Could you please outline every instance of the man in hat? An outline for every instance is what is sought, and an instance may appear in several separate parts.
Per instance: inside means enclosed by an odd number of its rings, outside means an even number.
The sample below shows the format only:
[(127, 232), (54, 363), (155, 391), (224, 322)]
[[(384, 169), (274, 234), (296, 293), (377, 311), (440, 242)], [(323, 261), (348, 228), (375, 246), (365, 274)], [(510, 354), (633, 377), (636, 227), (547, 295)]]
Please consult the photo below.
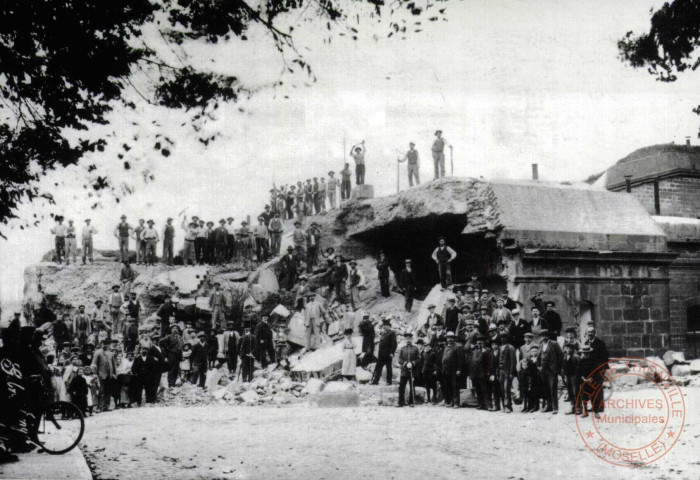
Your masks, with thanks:
[(110, 393), (112, 388), (113, 382), (116, 378), (116, 372), (113, 359), (110, 352), (111, 344), (109, 341), (99, 342), (91, 365), (95, 370), (99, 379), (99, 411), (108, 411), (110, 403)]
[(52, 322), (52, 333), (56, 347), (56, 353), (58, 354), (61, 347), (64, 343), (72, 341), (73, 333), (72, 325), (67, 314), (63, 314), (62, 318), (58, 318)]
[(120, 285), (113, 285), (112, 290), (108, 298), (107, 302), (109, 307), (110, 317), (111, 322), (113, 331), (118, 332), (120, 331), (120, 311), (121, 307), (124, 302), (124, 298), (119, 291)]
[(281, 267), (280, 272), (280, 283), (283, 289), (290, 291), (293, 289), (296, 282), (299, 265), (299, 261), (293, 246), (288, 246), (287, 253), (280, 258), (280, 263)]
[(576, 374), (580, 360), (576, 351), (577, 345), (573, 343), (564, 343), (564, 355), (562, 363), (562, 374), (567, 391), (568, 399), (571, 404), (571, 410), (564, 413), (569, 414), (574, 414), (580, 412), (579, 404), (577, 400), (580, 386), (580, 382)]
[(145, 399), (146, 403), (155, 403), (157, 396), (157, 381), (160, 377), (160, 373), (159, 366), (156, 360), (150, 352), (148, 345), (142, 345), (139, 350), (140, 354), (134, 360), (131, 367), (132, 377), (130, 387), (131, 394), (129, 399), (140, 407), (144, 389), (145, 391)]
[(442, 130), (435, 130), (435, 136), (436, 138), (433, 143), (431, 149), (434, 162), (434, 171), (436, 180), (445, 176), (445, 160), (444, 149), (448, 144), (446, 139), (442, 137)]
[(554, 310), (555, 306), (555, 302), (549, 300), (545, 302), (545, 307), (546, 309), (543, 316), (547, 324), (548, 328), (555, 336), (555, 338), (561, 335), (562, 325), (562, 321), (559, 313)]
[(452, 283), (452, 279), (451, 264), (457, 256), (456, 252), (450, 247), (446, 245), (446, 241), (444, 237), (440, 237), (438, 241), (439, 244), (432, 253), (431, 258), (437, 263), (441, 287), (444, 290), (448, 285)]
[(478, 275), (475, 273), (471, 273), (470, 276), (470, 280), (467, 284), (467, 289), (471, 288), (472, 290), (480, 293), (482, 289), (482, 284), (478, 280)]
[(316, 204), (317, 214), (326, 211), (325, 203), (327, 186), (324, 177), (321, 177), (318, 186), (316, 196)]
[(175, 228), (172, 223), (174, 218), (168, 217), (165, 224), (163, 231), (163, 251), (162, 258), (163, 262), (167, 265), (172, 265), (173, 263), (174, 240), (175, 234)]
[(602, 383), (598, 383), (599, 378), (596, 374), (596, 366), (591, 356), (592, 350), (589, 345), (583, 344), (579, 350), (580, 355), (575, 374), (576, 380), (579, 385), (577, 396), (579, 402), (577, 408), (582, 417), (587, 417), (589, 410), (589, 402), (594, 408), (598, 401), (598, 397), (603, 397), (602, 387)]
[(333, 295), (330, 297), (341, 303), (346, 303), (346, 295), (345, 289), (348, 276), (348, 270), (347, 265), (343, 264), (341, 256), (336, 256), (334, 262), (331, 273), (331, 280), (333, 287)]
[(511, 311), (517, 308), (518, 308), (518, 304), (513, 300), (509, 297), (509, 293), (507, 289), (503, 289), (502, 291), (501, 289), (501, 298), (503, 299), (504, 307), (509, 310)]
[(363, 313), (363, 317), (358, 326), (358, 330), (362, 336), (362, 345), (361, 366), (366, 369), (368, 365), (374, 361), (375, 333), (375, 329), (374, 325), (370, 319), (369, 313)]
[(94, 302), (94, 307), (90, 313), (91, 325), (91, 329), (94, 330), (96, 322), (106, 323), (108, 319), (109, 315), (109, 310), (108, 306), (105, 306), (103, 300), (99, 299)]
[(228, 321), (226, 331), (225, 329), (223, 339), (224, 351), (224, 355), (230, 375), (235, 375), (238, 362), (238, 346), (240, 338), (239, 334), (234, 328), (234, 322)]
[(63, 216), (56, 216), (54, 220), (58, 223), (51, 228), (51, 232), (55, 237), (55, 250), (56, 262), (60, 264), (62, 263), (62, 259), (65, 254), (66, 248), (66, 241), (67, 227), (63, 223)]
[(455, 332), (456, 336), (459, 337), (459, 310), (456, 306), (456, 298), (451, 296), (448, 300), (448, 306), (445, 310), (445, 327), (447, 331)]
[[(264, 210), (259, 216), (259, 217), (263, 217), (263, 220), (266, 227), (269, 225), (269, 221), (271, 220), (272, 216), (271, 208), (269, 204), (264, 205)], [(275, 201), (273, 201), (273, 198), (276, 199), (276, 195), (275, 197), (271, 198), (272, 203), (274, 206)]]
[[(137, 327), (139, 324), (140, 315), (142, 312), (142, 307), (137, 297), (137, 292), (131, 292), (128, 300), (123, 304), (122, 309), (128, 317), (136, 319)], [(119, 332), (119, 329), (115, 329), (115, 332)]]
[(348, 272), (347, 287), (349, 293), (351, 306), (353, 311), (357, 311), (361, 306), (361, 301), (359, 291), (361, 287), (365, 285), (365, 278), (362, 272), (357, 268), (357, 264), (354, 260), (349, 262), (350, 268)]
[(258, 360), (263, 368), (267, 367), (269, 363), (275, 363), (275, 353), (272, 330), (268, 322), (269, 318), (267, 315), (262, 315), (261, 320), (257, 325), (254, 333), (256, 340), (256, 355)]
[(227, 217), (225, 226), (227, 233), (227, 261), (232, 262), (236, 254), (235, 249), (235, 243), (236, 227), (234, 223), (234, 217)]
[(318, 264), (318, 251), (321, 234), (319, 226), (316, 222), (312, 222), (306, 232), (307, 260), (307, 271), (312, 272), (314, 267)]
[(350, 156), (355, 160), (356, 185), (363, 185), (365, 180), (365, 159), (366, 149), (364, 139), (360, 143), (353, 146), (350, 151)]
[(280, 212), (278, 211), (273, 214), (273, 217), (268, 226), (270, 238), (271, 248), (271, 255), (276, 256), (280, 255), (281, 240), (283, 232), (284, 232), (283, 223), (280, 217)]
[(543, 291), (538, 291), (530, 299), (534, 307), (538, 309), (540, 314), (543, 314), (546, 310), (546, 308), (542, 297), (544, 293)]
[(141, 264), (144, 260), (145, 256), (145, 243), (142, 237), (142, 233), (145, 229), (145, 219), (139, 219), (138, 222), (139, 222), (138, 226), (133, 229), (131, 237), (135, 239), (136, 247), (137, 260), (137, 264)]
[(340, 171), (341, 177), (341, 200), (349, 200), (351, 195), (351, 182), (352, 174), (349, 163), (345, 163), (343, 170)]
[(322, 325), (326, 320), (326, 314), (325, 310), (321, 304), (317, 299), (315, 293), (309, 293), (307, 296), (307, 300), (304, 309), (304, 325), (306, 329), (306, 343), (305, 347), (308, 350), (315, 350), (321, 342)]
[(381, 251), (379, 260), (376, 266), (378, 273), (378, 278), (380, 286), (380, 292), (383, 297), (388, 298), (390, 295), (390, 287), (389, 283), (390, 279), (390, 267), (384, 251)]
[(136, 274), (131, 267), (130, 262), (127, 258), (123, 263), (123, 265), (120, 271), (120, 281), (123, 293), (126, 296), (130, 294), (132, 284), (136, 277)]
[(516, 348), (516, 367), (519, 383), (519, 398), (524, 401), (526, 398), (526, 388), (528, 381), (528, 373), (526, 369), (527, 364), (527, 360), (530, 356), (530, 350), (535, 345), (533, 342), (533, 334), (528, 331), (523, 334), (523, 344)]
[(536, 335), (536, 336), (540, 336), (542, 330), (548, 330), (548, 325), (545, 319), (541, 316), (541, 312), (538, 307), (534, 306), (531, 309), (531, 315), (532, 319), (530, 323), (532, 333)]
[(433, 304), (429, 304), (428, 307), (429, 314), (426, 319), (426, 323), (428, 326), (439, 325), (444, 326), (444, 322), (442, 316), (435, 311), (437, 307)]
[(308, 277), (305, 275), (299, 275), (299, 284), (297, 288), (294, 303), (296, 310), (300, 312), (303, 311), (308, 295), (312, 293), (310, 288), (308, 285)]
[(563, 353), (557, 342), (550, 340), (550, 332), (544, 329), (540, 331), (541, 341), (539, 355), (537, 363), (544, 395), (546, 407), (544, 412), (558, 413), (558, 377), (562, 367), (563, 357)]
[(498, 373), (503, 400), (505, 413), (512, 413), (512, 382), (517, 372), (516, 368), (517, 360), (516, 351), (512, 343), (511, 335), (506, 333), (501, 336), (501, 345), (498, 360), (499, 364)]
[(217, 329), (226, 322), (224, 313), (225, 309), (225, 300), (223, 292), (220, 287), (221, 286), (220, 282), (214, 282), (214, 289), (210, 295), (209, 300), (209, 306), (212, 312), (211, 319), (212, 326)]
[(266, 261), (268, 257), (269, 241), (269, 237), (268, 228), (265, 224), (265, 217), (261, 215), (258, 218), (258, 224), (253, 229), (253, 233), (255, 241), (256, 253), (258, 262), (262, 262)]
[(82, 348), (86, 345), (88, 336), (91, 334), (91, 323), (87, 313), (85, 311), (85, 305), (79, 305), (79, 311), (73, 316), (73, 330), (78, 340), (78, 345)]
[(166, 297), (163, 304), (157, 309), (156, 315), (159, 319), (161, 337), (165, 337), (169, 332), (169, 319), (175, 315), (175, 307), (172, 301), (172, 297)]
[[(198, 265), (203, 265), (205, 261), (206, 242), (207, 236), (205, 221), (197, 218), (196, 229), (196, 234), (194, 242), (195, 258)], [(195, 217), (192, 218), (195, 220)]]
[(540, 407), (540, 399), (542, 395), (540, 376), (537, 365), (540, 351), (539, 345), (533, 343), (529, 350), (529, 357), (521, 362), (521, 368), (524, 373), (524, 378), (525, 384), (523, 413), (530, 413), (539, 411)]
[(418, 285), (417, 279), (414, 272), (413, 272), (410, 259), (405, 259), (405, 267), (400, 274), (399, 279), (399, 286), (403, 291), (405, 298), (405, 312), (411, 312), (415, 292)]
[(427, 403), (430, 403), (432, 397), (432, 403), (437, 405), (437, 385), (438, 371), (436, 349), (427, 342), (421, 354), (422, 383), (426, 391), (426, 399)]
[(511, 333), (513, 332), (515, 322), (513, 317), (511, 311), (504, 307), (504, 299), (500, 297), (496, 299), (496, 308), (492, 311), (491, 321), (495, 323), (498, 326), (504, 325), (504, 331)]
[(93, 263), (93, 235), (98, 233), (94, 226), (90, 225), (91, 219), (85, 219), (86, 224), (82, 231), (81, 237), (82, 249), (82, 264), (85, 265), (86, 263), (86, 259), (89, 259), (90, 263)]
[(531, 332), (531, 326), (528, 320), (521, 317), (519, 309), (515, 309), (511, 312), (512, 314), (514, 323), (513, 328), (513, 344), (516, 349), (520, 348), (525, 342), (524, 335)]
[(392, 361), (397, 348), (397, 343), (396, 334), (392, 329), (391, 320), (386, 317), (382, 320), (382, 325), (380, 329), (380, 337), (378, 349), (378, 357), (372, 381), (372, 384), (377, 385), (381, 376), (382, 370), (385, 366), (387, 372), (386, 379), (387, 385), (392, 385)]
[(238, 349), (239, 356), (241, 360), (241, 380), (243, 383), (252, 381), (253, 377), (254, 360), (254, 354), (256, 345), (255, 342), (255, 337), (251, 335), (251, 329), (248, 327), (244, 327), (242, 336), (239, 342)]
[(292, 235), (292, 241), (294, 245), (295, 252), (300, 259), (306, 258), (306, 251), (307, 235), (305, 231), (301, 228), (302, 224), (299, 220), (294, 222), (295, 228)]
[(183, 217), (182, 225), (181, 226), (185, 233), (183, 252), (183, 264), (186, 266), (190, 264), (196, 265), (196, 251), (195, 247), (198, 230), (197, 223), (194, 216), (191, 221), (188, 223), (186, 217)]
[(156, 251), (157, 243), (159, 240), (159, 235), (157, 231), (154, 227), (154, 222), (151, 218), (147, 222), (148, 225), (141, 234), (141, 239), (144, 246), (145, 254), (143, 261), (148, 265), (154, 266), (157, 256)]
[(460, 406), (460, 396), (458, 384), (458, 377), (464, 372), (465, 366), (465, 353), (463, 348), (456, 344), (456, 336), (454, 332), (448, 331), (446, 335), (447, 345), (443, 353), (442, 360), (442, 368), (443, 380), (446, 387), (445, 392), (445, 406), (459, 408)]
[(491, 362), (491, 350), (485, 344), (485, 337), (482, 333), (478, 333), (476, 339), (476, 344), (471, 353), (469, 374), (477, 397), (478, 408), (482, 410), (491, 410), (491, 393), (489, 379), (491, 372), (490, 368)]
[(182, 355), (184, 343), (180, 334), (180, 330), (177, 325), (173, 325), (170, 330), (170, 334), (166, 336), (161, 340), (160, 345), (164, 352), (165, 357), (167, 360), (167, 377), (169, 387), (174, 387), (177, 379), (180, 373), (180, 363), (182, 359)]
[(326, 183), (327, 187), (327, 194), (331, 210), (336, 208), (336, 192), (339, 185), (339, 180), (334, 176), (336, 172), (330, 171), (328, 173), (329, 178)]
[(204, 257), (204, 262), (209, 265), (214, 264), (216, 260), (216, 245), (214, 225), (214, 221), (207, 221), (206, 224), (206, 239)]
[(400, 163), (407, 162), (407, 171), (409, 184), (409, 188), (414, 186), (413, 180), (415, 177), (416, 184), (420, 185), (419, 175), (420, 163), (419, 154), (415, 147), (415, 143), (410, 141), (409, 145), (409, 149), (406, 153), (403, 158), (399, 158), (398, 160)]
[(126, 323), (123, 336), (124, 347), (126, 351), (132, 351), (138, 344), (138, 337), (139, 333), (136, 319), (132, 317), (129, 317)]
[[(589, 326), (586, 331), (586, 338), (582, 344), (590, 347), (590, 362), (592, 362), (596, 374), (590, 379), (599, 386), (603, 384), (606, 375), (609, 368), (609, 356), (606, 344), (603, 340), (597, 337), (597, 333), (595, 327)], [(594, 399), (593, 410), (597, 416), (604, 411), (603, 395), (601, 394)]]
[(405, 403), (405, 389), (407, 382), (409, 386), (409, 394), (408, 405), (413, 407), (415, 400), (415, 387), (414, 383), (420, 364), (420, 350), (412, 343), (414, 335), (410, 332), (404, 332), (405, 344), (399, 351), (398, 360), (400, 368), (399, 397), (398, 407), (403, 407)]

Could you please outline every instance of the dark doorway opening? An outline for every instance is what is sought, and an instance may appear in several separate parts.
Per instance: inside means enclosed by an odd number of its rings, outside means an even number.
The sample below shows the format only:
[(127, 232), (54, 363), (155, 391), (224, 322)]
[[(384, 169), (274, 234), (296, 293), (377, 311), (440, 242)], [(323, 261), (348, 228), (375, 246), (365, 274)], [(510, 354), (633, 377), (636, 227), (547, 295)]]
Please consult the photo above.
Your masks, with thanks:
[(453, 283), (457, 284), (469, 282), (471, 272), (476, 273), (486, 288), (488, 283), (493, 283), (495, 287), (505, 286), (505, 281), (499, 277), (494, 279), (499, 272), (498, 266), (500, 261), (495, 237), (488, 237), (482, 234), (463, 235), (462, 231), (466, 225), (466, 216), (456, 215), (437, 215), (416, 219), (397, 221), (371, 231), (352, 236), (374, 250), (374, 254), (378, 256), (380, 249), (385, 252), (393, 273), (398, 276), (404, 267), (404, 259), (411, 259), (414, 270), (421, 285), (417, 297), (421, 300), (439, 280), (437, 267), (431, 256), (433, 251), (438, 245), (438, 237), (446, 237), (446, 244), (456, 251), (457, 257), (452, 266)]

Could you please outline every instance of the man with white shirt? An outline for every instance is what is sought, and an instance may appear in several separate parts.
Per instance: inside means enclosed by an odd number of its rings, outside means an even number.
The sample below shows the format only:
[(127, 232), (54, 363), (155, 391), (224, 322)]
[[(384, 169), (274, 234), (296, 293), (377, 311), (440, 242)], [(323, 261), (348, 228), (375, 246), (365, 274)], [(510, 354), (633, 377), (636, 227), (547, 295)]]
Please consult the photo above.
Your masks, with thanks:
[(148, 227), (142, 231), (141, 236), (142, 241), (145, 246), (145, 253), (144, 264), (154, 266), (156, 258), (156, 247), (159, 240), (159, 235), (157, 231), (154, 227), (154, 221), (150, 218), (148, 221)]
[(51, 233), (55, 235), (55, 251), (56, 259), (57, 263), (62, 264), (62, 259), (65, 254), (66, 244), (66, 239), (67, 227), (63, 223), (63, 216), (56, 216), (55, 219), (57, 223), (51, 230)]
[(228, 262), (232, 262), (234, 258), (235, 252), (235, 240), (236, 228), (233, 217), (227, 217), (227, 222), (225, 226), (227, 233), (227, 257)]
[(452, 279), (451, 264), (458, 254), (450, 247), (446, 245), (446, 241), (444, 237), (440, 237), (438, 247), (433, 252), (431, 256), (438, 266), (439, 275), (441, 286), (443, 290), (450, 284), (452, 283)]
[(336, 208), (336, 195), (337, 189), (340, 183), (338, 179), (334, 176), (336, 172), (330, 171), (328, 173), (329, 177), (327, 183), (326, 181), (326, 186), (327, 194), (329, 201), (331, 210)]
[(73, 263), (77, 263), (76, 260), (77, 240), (76, 239), (77, 230), (73, 223), (73, 219), (68, 221), (69, 224), (66, 228), (66, 265), (70, 264), (69, 258), (72, 257)]
[(193, 217), (192, 221), (187, 224), (186, 217), (183, 217), (182, 227), (185, 232), (185, 239), (183, 251), (183, 265), (187, 266), (191, 262), (193, 266), (196, 265), (195, 250), (195, 243), (197, 235), (197, 224)]
[(136, 242), (137, 264), (140, 264), (144, 262), (145, 252), (145, 243), (142, 237), (142, 233), (146, 228), (144, 219), (139, 219), (139, 223), (137, 227), (133, 229), (132, 235)]
[(268, 257), (269, 245), (269, 239), (268, 228), (265, 224), (265, 219), (262, 215), (258, 217), (259, 224), (253, 227), (253, 233), (255, 242), (256, 254), (258, 262), (266, 261)]
[(351, 306), (354, 312), (356, 311), (361, 307), (359, 290), (365, 283), (365, 278), (362, 272), (358, 269), (355, 261), (349, 262), (350, 267), (347, 279), (347, 288), (349, 293)]
[(85, 219), (86, 224), (82, 231), (82, 250), (83, 248), (82, 264), (85, 265), (86, 263), (86, 259), (89, 259), (90, 263), (93, 263), (93, 235), (98, 233), (95, 227), (90, 224), (91, 220), (89, 219)]
[(434, 162), (434, 171), (436, 180), (445, 176), (445, 160), (444, 149), (448, 144), (447, 140), (442, 137), (442, 130), (435, 130), (435, 136), (436, 138), (431, 149)]
[(163, 262), (169, 265), (173, 264), (174, 241), (175, 233), (175, 228), (172, 224), (173, 218), (168, 217), (163, 232)]

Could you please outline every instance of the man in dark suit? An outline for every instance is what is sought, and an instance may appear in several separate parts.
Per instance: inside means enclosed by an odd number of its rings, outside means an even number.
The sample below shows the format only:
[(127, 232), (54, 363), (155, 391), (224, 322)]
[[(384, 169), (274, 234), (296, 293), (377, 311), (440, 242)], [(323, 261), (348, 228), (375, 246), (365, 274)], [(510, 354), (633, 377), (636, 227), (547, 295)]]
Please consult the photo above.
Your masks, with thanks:
[(549, 300), (545, 302), (545, 307), (546, 309), (543, 316), (548, 326), (549, 331), (555, 335), (555, 338), (561, 335), (562, 325), (562, 321), (559, 313), (554, 310), (555, 302)]
[(448, 301), (448, 306), (445, 311), (445, 325), (446, 331), (451, 331), (458, 335), (459, 314), (459, 310), (456, 306), (456, 299), (452, 296)]
[(397, 346), (396, 334), (391, 327), (391, 320), (388, 318), (384, 318), (382, 322), (378, 352), (378, 359), (375, 368), (372, 384), (377, 385), (381, 376), (382, 369), (386, 366), (387, 374), (387, 384), (391, 386), (392, 380), (392, 362)]
[(446, 336), (447, 340), (447, 345), (443, 353), (442, 360), (442, 376), (446, 386), (445, 393), (445, 406), (452, 406), (455, 408), (460, 408), (460, 395), (458, 385), (458, 377), (463, 373), (465, 366), (465, 355), (463, 347), (456, 344), (456, 336), (454, 332), (448, 331)]
[(412, 308), (415, 291), (418, 285), (417, 280), (412, 268), (410, 259), (405, 259), (405, 267), (400, 274), (399, 279), (399, 285), (402, 289), (405, 297), (405, 308), (406, 312), (410, 312)]
[(501, 384), (504, 401), (504, 411), (507, 413), (512, 413), (512, 382), (513, 378), (516, 374), (516, 351), (512, 344), (511, 335), (506, 333), (501, 336), (502, 344), (499, 356), (499, 380)]
[(513, 329), (513, 344), (516, 349), (519, 349), (525, 342), (524, 336), (532, 331), (530, 323), (526, 319), (521, 317), (519, 310), (514, 310), (513, 313), (514, 322), (515, 322)]
[(158, 367), (158, 375), (152, 378), (156, 392), (160, 384), (161, 375), (168, 371), (168, 363), (165, 351), (163, 349), (160, 345), (160, 336), (157, 332), (151, 335), (151, 341), (152, 341), (149, 353), (157, 363)]
[(255, 338), (251, 334), (250, 328), (244, 328), (244, 333), (239, 342), (238, 347), (238, 353), (241, 360), (241, 368), (242, 382), (250, 382), (253, 377), (254, 358), (253, 353), (255, 349)]
[(295, 284), (297, 277), (297, 272), (299, 265), (299, 261), (294, 251), (294, 247), (290, 245), (287, 249), (287, 253), (280, 258), (281, 270), (283, 281), (280, 281), (282, 288), (291, 291)]
[(429, 313), (426, 319), (426, 324), (430, 327), (439, 325), (444, 327), (444, 321), (441, 315), (435, 312), (436, 306), (433, 304), (429, 304), (428, 309)]
[(95, 370), (99, 379), (99, 411), (108, 411), (110, 403), (110, 393), (113, 382), (116, 376), (113, 359), (109, 353), (111, 343), (107, 340), (100, 344), (94, 355), (93, 360), (91, 365)]
[(180, 367), (180, 363), (182, 359), (182, 352), (184, 343), (180, 334), (179, 326), (173, 325), (171, 329), (171, 333), (162, 340), (160, 344), (166, 359), (167, 357), (168, 375), (168, 385), (171, 387), (175, 386), (176, 381), (179, 376)]
[(201, 388), (205, 388), (206, 377), (208, 366), (207, 341), (207, 335), (203, 332), (197, 333), (198, 341), (193, 345), (192, 352), (190, 357), (192, 374), (191, 381), (193, 383), (198, 383)]
[(546, 406), (543, 412), (552, 412), (552, 414), (558, 413), (558, 378), (562, 367), (563, 357), (563, 353), (557, 342), (550, 339), (550, 334), (548, 330), (541, 330), (540, 334), (542, 338), (537, 364), (540, 375)]
[(160, 366), (151, 353), (151, 350), (144, 345), (141, 349), (141, 355), (134, 359), (131, 370), (132, 374), (132, 378), (130, 387), (131, 391), (130, 400), (140, 405), (143, 391), (145, 388), (146, 403), (155, 403), (156, 399), (158, 382), (160, 375)]
[(362, 321), (359, 323), (358, 328), (363, 339), (362, 342), (362, 353), (361, 366), (366, 369), (369, 364), (374, 360), (375, 332), (374, 324), (372, 322), (368, 313), (364, 313)]
[(266, 368), (270, 362), (275, 362), (275, 354), (272, 330), (268, 323), (268, 316), (264, 314), (261, 318), (261, 322), (259, 322), (255, 329), (256, 346), (255, 353), (258, 360), (263, 368)]
[[(594, 383), (601, 386), (605, 380), (605, 376), (609, 367), (609, 354), (605, 342), (596, 336), (596, 330), (593, 326), (587, 328), (584, 344), (590, 347), (590, 362), (595, 370), (590, 380)], [(604, 411), (604, 399), (602, 393), (595, 398), (593, 406), (594, 413), (597, 415)]]

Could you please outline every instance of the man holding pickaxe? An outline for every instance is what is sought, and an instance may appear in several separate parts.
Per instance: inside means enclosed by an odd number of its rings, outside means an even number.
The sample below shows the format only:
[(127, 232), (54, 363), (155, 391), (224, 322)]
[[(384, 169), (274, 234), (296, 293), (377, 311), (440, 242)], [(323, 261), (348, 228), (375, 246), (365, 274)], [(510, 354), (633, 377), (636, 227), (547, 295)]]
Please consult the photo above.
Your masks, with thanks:
[(406, 384), (409, 383), (409, 396), (408, 405), (413, 407), (415, 402), (414, 370), (416, 373), (420, 359), (420, 352), (418, 348), (412, 344), (412, 332), (404, 332), (405, 344), (400, 350), (398, 359), (401, 370), (399, 388), (399, 402), (397, 407), (403, 407), (405, 403), (405, 392)]

